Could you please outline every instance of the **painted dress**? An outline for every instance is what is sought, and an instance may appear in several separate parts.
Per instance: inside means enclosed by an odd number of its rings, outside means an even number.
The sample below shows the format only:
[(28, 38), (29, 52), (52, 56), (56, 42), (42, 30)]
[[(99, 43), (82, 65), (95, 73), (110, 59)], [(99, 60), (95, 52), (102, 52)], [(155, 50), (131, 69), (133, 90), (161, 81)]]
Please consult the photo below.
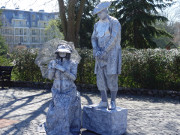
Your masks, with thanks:
[[(49, 106), (49, 111), (48, 109), (46, 120), (46, 124), (45, 126), (47, 135), (79, 135), (81, 126), (81, 104), (80, 95), (79, 93), (76, 89), (76, 84), (75, 86), (74, 81), (76, 78), (77, 68), (77, 64), (76, 64), (71, 61), (64, 60), (62, 63), (61, 61), (57, 59), (52, 61), (51, 61), (48, 68), (49, 68), (49, 75), (48, 73), (49, 78), (54, 79), (54, 81), (53, 85), (51, 89), (52, 93), (52, 100)], [(63, 72), (57, 69), (54, 69), (52, 65), (54, 63), (56, 63), (61, 66), (65, 68), (65, 72)]]

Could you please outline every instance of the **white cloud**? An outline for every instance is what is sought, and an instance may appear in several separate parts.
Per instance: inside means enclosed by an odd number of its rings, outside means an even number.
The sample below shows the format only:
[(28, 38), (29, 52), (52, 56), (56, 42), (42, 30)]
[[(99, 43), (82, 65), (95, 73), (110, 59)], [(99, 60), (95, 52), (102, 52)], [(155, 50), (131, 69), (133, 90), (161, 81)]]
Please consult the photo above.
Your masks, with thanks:
[(8, 9), (14, 9), (19, 7), (21, 11), (22, 10), (26, 10), (33, 9), (34, 11), (38, 11), (42, 9), (46, 11), (47, 12), (58, 12), (59, 9), (58, 8), (57, 0), (0, 0), (0, 7), (4, 6)]
[[(30, 9), (33, 9), (34, 11), (38, 11), (42, 9), (46, 11), (44, 12), (58, 12), (59, 10), (57, 0), (0, 0), (0, 7), (4, 6), (9, 9), (14, 9), (18, 7), (21, 9), (19, 10), (26, 10), (26, 11)], [(169, 8), (164, 11), (163, 11), (166, 15), (167, 13), (170, 20), (171, 20), (175, 18), (176, 16), (176, 20), (178, 18), (180, 18), (180, 0), (173, 0), (177, 2), (178, 3), (173, 6)], [(101, 2), (106, 1), (115, 1), (113, 0), (101, 0)]]

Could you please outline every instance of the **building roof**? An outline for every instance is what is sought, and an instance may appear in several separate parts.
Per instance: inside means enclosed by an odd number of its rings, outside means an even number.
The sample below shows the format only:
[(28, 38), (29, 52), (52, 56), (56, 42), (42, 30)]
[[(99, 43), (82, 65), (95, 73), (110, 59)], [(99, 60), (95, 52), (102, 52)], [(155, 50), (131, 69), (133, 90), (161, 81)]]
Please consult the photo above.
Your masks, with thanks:
[(38, 21), (48, 21), (52, 19), (55, 19), (55, 15), (59, 15), (58, 14), (57, 12), (49, 13), (43, 11), (45, 10), (39, 10), (41, 11), (37, 12), (30, 10), (32, 11), (27, 11), (16, 9), (2, 9), (2, 16), (4, 20), (5, 18), (6, 22), (9, 22), (7, 23), (11, 24), (13, 19), (23, 19), (27, 21), (27, 27), (32, 27), (32, 24), (34, 21), (35, 27), (38, 25)]

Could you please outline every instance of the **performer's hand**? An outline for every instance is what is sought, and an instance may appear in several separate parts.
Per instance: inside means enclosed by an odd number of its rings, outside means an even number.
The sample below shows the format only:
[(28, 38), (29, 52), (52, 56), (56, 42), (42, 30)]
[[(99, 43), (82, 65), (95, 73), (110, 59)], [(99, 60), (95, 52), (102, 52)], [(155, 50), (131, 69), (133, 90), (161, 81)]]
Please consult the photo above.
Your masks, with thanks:
[(93, 49), (93, 57), (96, 57), (97, 50)]
[(100, 56), (101, 59), (108, 54), (107, 53), (106, 51), (105, 51), (103, 51)]
[(57, 64), (56, 64), (55, 68), (63, 72), (65, 71), (65, 68)]
[(55, 68), (56, 64), (56, 62), (57, 61), (53, 60), (51, 62), (51, 68)]
[(96, 53), (96, 57), (97, 57), (101, 56), (102, 52), (101, 51), (97, 51)]

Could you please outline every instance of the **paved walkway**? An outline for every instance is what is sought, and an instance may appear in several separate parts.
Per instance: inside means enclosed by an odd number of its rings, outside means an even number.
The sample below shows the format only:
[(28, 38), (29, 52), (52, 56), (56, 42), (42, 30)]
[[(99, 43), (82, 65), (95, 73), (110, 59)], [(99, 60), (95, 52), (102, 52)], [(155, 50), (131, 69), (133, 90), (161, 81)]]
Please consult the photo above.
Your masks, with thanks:
[[(41, 124), (45, 122), (46, 113), (48, 109), (49, 102), (51, 98), (51, 93), (44, 90), (34, 90), (30, 89), (20, 88), (14, 89), (10, 89), (0, 90), (0, 100), (1, 98), (0, 106), (0, 135), (46, 135), (43, 132), (39, 132), (38, 128)], [(180, 101), (170, 99), (166, 98), (163, 99), (151, 97), (146, 97), (127, 95), (120, 95), (117, 99), (117, 105), (128, 109), (128, 126), (127, 130), (126, 135), (180, 135)], [(100, 100), (99, 93), (81, 92), (82, 106), (89, 104), (98, 103)], [(93, 133), (91, 133), (82, 129), (82, 135), (96, 135)]]

